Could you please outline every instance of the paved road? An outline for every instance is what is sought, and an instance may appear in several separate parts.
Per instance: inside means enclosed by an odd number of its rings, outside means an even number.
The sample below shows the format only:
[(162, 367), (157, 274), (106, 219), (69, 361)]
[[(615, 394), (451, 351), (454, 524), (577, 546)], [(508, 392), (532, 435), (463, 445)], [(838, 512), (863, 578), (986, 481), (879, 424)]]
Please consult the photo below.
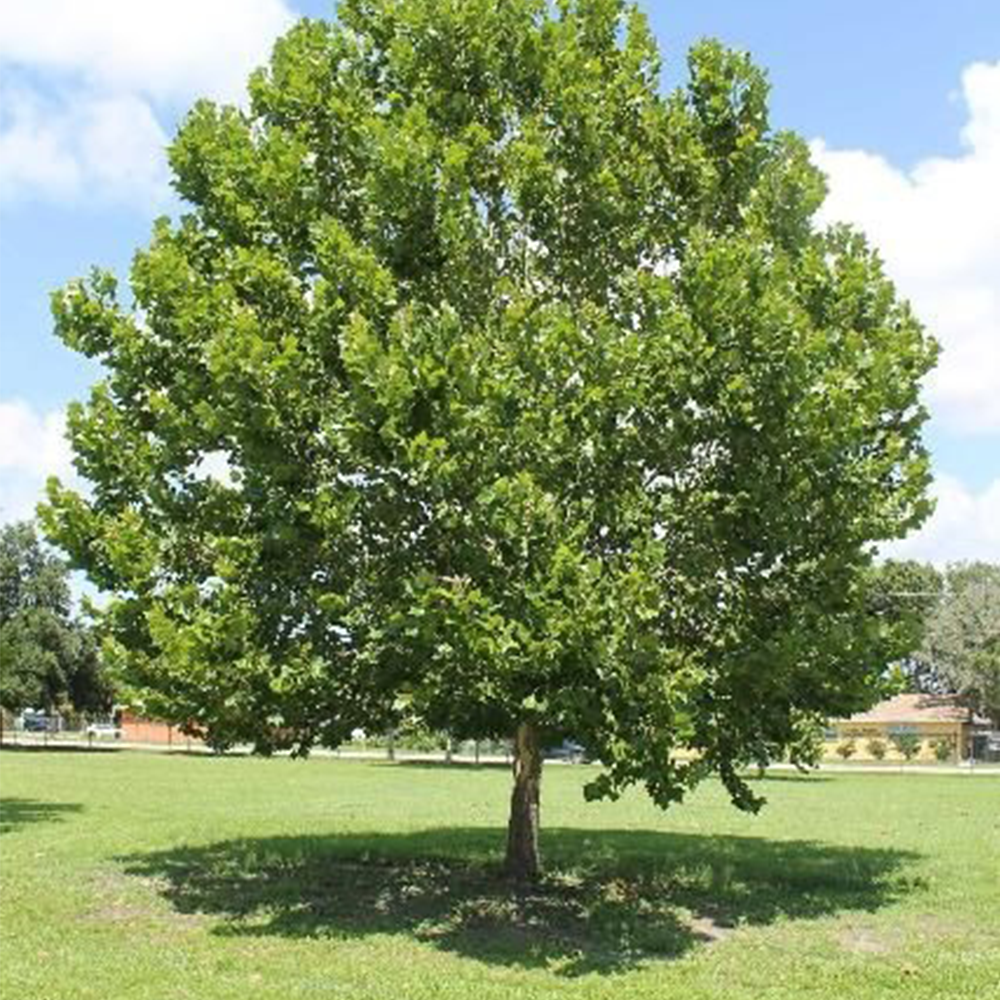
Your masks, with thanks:
[[(78, 749), (100, 751), (127, 750), (170, 753), (212, 753), (203, 744), (180, 737), (171, 745), (134, 742), (105, 738), (88, 739), (64, 734), (46, 738), (44, 734), (19, 732), (14, 734), (9, 730), (3, 733), (0, 745), (13, 747), (20, 746)], [(1000, 762), (953, 765), (931, 764), (895, 764), (841, 763), (832, 762), (823, 764), (817, 769), (825, 773), (906, 774), (938, 775), (953, 774), (1000, 777)], [(361, 750), (357, 749), (332, 750), (321, 748), (313, 751), (312, 756), (362, 760), (387, 760), (386, 749)], [(443, 752), (422, 752), (396, 749), (395, 756), (396, 761), (420, 761), (444, 763)], [(479, 764), (508, 764), (511, 760), (503, 756), (480, 754)], [(456, 753), (451, 756), (454, 763), (467, 765), (476, 763), (473, 754)], [(779, 772), (792, 772), (797, 769), (791, 764), (775, 763), (768, 770)], [(550, 759), (546, 763), (573, 766), (568, 760)], [(229, 751), (237, 755), (250, 753), (246, 747)]]

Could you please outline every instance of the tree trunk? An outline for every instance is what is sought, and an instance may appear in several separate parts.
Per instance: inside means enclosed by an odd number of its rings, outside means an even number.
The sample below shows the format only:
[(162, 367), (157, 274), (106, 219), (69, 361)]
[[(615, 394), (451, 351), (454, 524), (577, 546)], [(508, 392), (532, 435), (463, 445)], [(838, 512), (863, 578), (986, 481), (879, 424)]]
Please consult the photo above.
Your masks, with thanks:
[(529, 881), (537, 878), (541, 870), (538, 839), (539, 835), (540, 785), (542, 761), (538, 732), (531, 723), (520, 723), (516, 735), (513, 768), (514, 783), (511, 800), (505, 867), (508, 876), (519, 881)]

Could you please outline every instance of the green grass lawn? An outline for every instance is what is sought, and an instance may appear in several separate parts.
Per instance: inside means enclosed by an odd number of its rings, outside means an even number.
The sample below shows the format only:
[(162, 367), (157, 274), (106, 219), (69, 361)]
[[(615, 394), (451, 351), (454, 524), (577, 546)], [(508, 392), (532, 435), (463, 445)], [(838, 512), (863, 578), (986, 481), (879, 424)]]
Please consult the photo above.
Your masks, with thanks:
[(718, 786), (707, 785), (682, 807), (663, 815), (638, 792), (615, 804), (585, 804), (580, 793), (588, 768), (549, 766), (543, 781), (543, 850), (549, 875), (529, 892), (514, 892), (498, 875), (509, 782), (505, 768), (348, 762), (327, 758), (305, 762), (140, 753), (4, 750), (0, 755), (1, 993), (4, 998), (373, 998), (664, 998), (740, 1000), (782, 998), (1000, 998), (1000, 779), (990, 776), (858, 774), (771, 777), (758, 783), (770, 803), (756, 818), (735, 812)]

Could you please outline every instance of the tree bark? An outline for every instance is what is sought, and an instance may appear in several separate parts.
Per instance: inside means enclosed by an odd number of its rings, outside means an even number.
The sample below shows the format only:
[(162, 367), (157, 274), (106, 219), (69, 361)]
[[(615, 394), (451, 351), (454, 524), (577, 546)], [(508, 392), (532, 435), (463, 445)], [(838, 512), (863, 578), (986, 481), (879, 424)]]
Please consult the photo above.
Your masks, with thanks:
[(540, 792), (542, 760), (538, 731), (533, 724), (525, 722), (519, 724), (516, 735), (513, 765), (514, 782), (511, 799), (505, 867), (508, 876), (519, 881), (529, 881), (537, 878), (541, 870), (539, 846)]

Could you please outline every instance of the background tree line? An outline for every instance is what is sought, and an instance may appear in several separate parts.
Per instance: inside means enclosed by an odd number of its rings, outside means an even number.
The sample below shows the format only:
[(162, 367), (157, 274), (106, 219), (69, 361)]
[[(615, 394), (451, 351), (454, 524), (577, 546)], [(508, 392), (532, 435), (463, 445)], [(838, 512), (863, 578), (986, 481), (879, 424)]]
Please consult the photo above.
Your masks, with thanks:
[(74, 613), (66, 561), (40, 543), (33, 523), (25, 521), (3, 525), (0, 529), (0, 707), (15, 715), (25, 709), (44, 709), (47, 714), (74, 712), (102, 713), (110, 710), (112, 698), (110, 683), (101, 668), (97, 639), (85, 616)]
[(912, 650), (901, 657), (898, 666), (900, 679), (906, 690), (933, 693), (958, 692), (976, 712), (990, 719), (995, 728), (1000, 728), (1000, 565), (985, 562), (953, 563), (943, 570), (921, 562), (889, 560), (872, 571), (869, 601), (872, 611), (899, 626), (903, 649)]

